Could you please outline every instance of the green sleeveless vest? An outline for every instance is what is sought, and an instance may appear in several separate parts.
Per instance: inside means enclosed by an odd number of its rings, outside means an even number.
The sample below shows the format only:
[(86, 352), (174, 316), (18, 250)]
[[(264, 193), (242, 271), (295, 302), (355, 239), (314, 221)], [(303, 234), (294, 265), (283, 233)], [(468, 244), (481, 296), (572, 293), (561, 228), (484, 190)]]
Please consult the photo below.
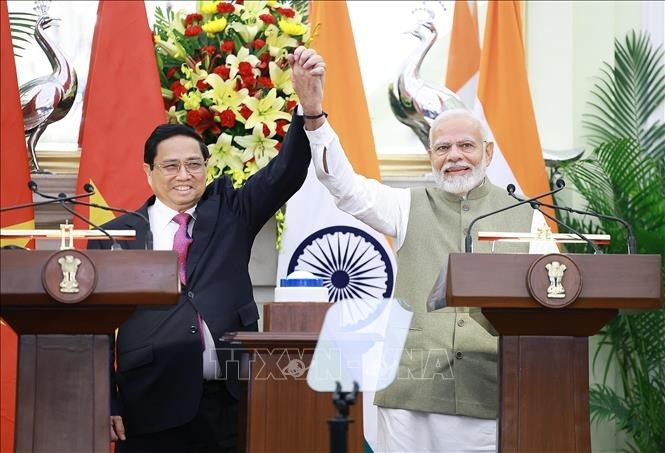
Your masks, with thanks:
[[(401, 359), (396, 379), (388, 388), (376, 393), (375, 404), (382, 407), (395, 408), (496, 419), (498, 402), (497, 379), (497, 338), (488, 333), (489, 324), (477, 308), (443, 308), (427, 313), (426, 301), (435, 281), (450, 253), (463, 251), (465, 231), (471, 221), (478, 216), (514, 203), (504, 190), (493, 185), (486, 179), (484, 184), (470, 192), (466, 200), (437, 188), (412, 188), (407, 232), (404, 243), (397, 253), (397, 273), (395, 297), (407, 302), (413, 309), (414, 315)], [(474, 225), (472, 233), (475, 237), (478, 231), (530, 232), (533, 212), (527, 204), (479, 221)], [(495, 243), (494, 253), (528, 253), (528, 244)], [(478, 243), (474, 238), (473, 252), (491, 253), (491, 242)]]

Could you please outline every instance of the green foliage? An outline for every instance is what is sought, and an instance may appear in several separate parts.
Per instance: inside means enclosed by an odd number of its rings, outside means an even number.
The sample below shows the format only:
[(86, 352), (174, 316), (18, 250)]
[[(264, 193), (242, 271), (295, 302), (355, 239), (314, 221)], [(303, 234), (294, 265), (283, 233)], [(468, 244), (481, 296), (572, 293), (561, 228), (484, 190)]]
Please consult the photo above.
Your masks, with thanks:
[(34, 13), (18, 12), (9, 12), (10, 32), (15, 56), (20, 57), (20, 51), (26, 50), (23, 46), (30, 43), (32, 38), (34, 35), (35, 27), (38, 16)]
[[(665, 77), (662, 48), (653, 49), (647, 35), (629, 32), (623, 42), (615, 41), (615, 66), (605, 63), (591, 93), (591, 113), (585, 115), (584, 125), (589, 129), (589, 141), (595, 148), (589, 157), (564, 167), (563, 171), (587, 203), (587, 210), (621, 217), (633, 226), (639, 253), (659, 254), (665, 258), (665, 125), (652, 117), (665, 100)], [(599, 333), (600, 342), (593, 359), (594, 365), (602, 351), (610, 355), (603, 374), (603, 382), (590, 388), (590, 398), (592, 422), (612, 421), (629, 436), (628, 451), (647, 452), (660, 451), (665, 443), (665, 310), (656, 311), (617, 317)], [(613, 241), (606, 251), (610, 253), (626, 253), (626, 232), (619, 224), (562, 214), (563, 220), (580, 231), (609, 233)], [(618, 391), (606, 384), (610, 365), (615, 365), (619, 375)], [(665, 264), (660, 271), (665, 277)]]

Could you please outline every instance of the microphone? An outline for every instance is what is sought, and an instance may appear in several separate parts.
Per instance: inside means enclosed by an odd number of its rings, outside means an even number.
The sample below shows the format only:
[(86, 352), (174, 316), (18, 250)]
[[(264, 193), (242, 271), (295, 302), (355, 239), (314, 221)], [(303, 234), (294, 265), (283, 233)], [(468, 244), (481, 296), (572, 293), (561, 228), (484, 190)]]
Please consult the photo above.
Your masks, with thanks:
[[(566, 224), (540, 209), (541, 206), (547, 206), (556, 209), (556, 207), (547, 205), (538, 201), (532, 201), (530, 204), (533, 209), (538, 211), (542, 214), (549, 219), (553, 221), (558, 225), (565, 228), (570, 231), (591, 246), (594, 251), (594, 255), (603, 254), (603, 252), (587, 237), (583, 234)], [(509, 191), (509, 195), (517, 200), (521, 200), (521, 199)], [(560, 179), (556, 182), (563, 180)]]
[(553, 209), (562, 210), (572, 213), (583, 215), (588, 215), (602, 219), (618, 222), (626, 229), (627, 235), (627, 254), (635, 254), (637, 251), (636, 239), (633, 233), (631, 225), (623, 219), (613, 216), (601, 214), (591, 211), (583, 211), (568, 207), (563, 207), (549, 204), (538, 201), (538, 205)]
[[(465, 253), (472, 253), (472, 235), (471, 233), (473, 225), (478, 221), (482, 219), (499, 213), (519, 206), (528, 203), (530, 203), (538, 199), (555, 194), (562, 190), (565, 186), (565, 182), (561, 179), (556, 182), (557, 188), (549, 192), (524, 200), (522, 200), (514, 204), (488, 213), (475, 218), (469, 224), (465, 238)], [(512, 184), (508, 184), (507, 189), (508, 193), (511, 194), (515, 192), (515, 186)]]
[[(135, 211), (131, 211), (120, 208), (104, 206), (99, 204), (86, 202), (78, 200), (71, 200), (70, 198), (69, 203), (79, 205), (91, 207), (113, 212), (118, 212), (138, 217), (146, 223), (147, 227), (145, 241), (145, 250), (153, 250), (153, 236), (150, 227), (149, 219), (144, 215)], [(84, 184), (83, 189), (92, 193), (94, 193), (94, 187), (90, 184)], [(62, 193), (58, 195), (58, 197), (62, 196), (66, 197), (66, 194)]]
[[(83, 216), (80, 215), (65, 205), (66, 201), (72, 202), (74, 198), (88, 197), (93, 193), (87, 192), (86, 194), (72, 197), (67, 197), (66, 194), (59, 194), (57, 197), (43, 193), (39, 191), (37, 183), (31, 180), (28, 183), (29, 189), (34, 193), (44, 198), (48, 199), (50, 203), (59, 203), (63, 208), (74, 216), (80, 219), (97, 230), (101, 232), (112, 241), (111, 250), (121, 250), (121, 246), (119, 244), (107, 231)], [(60, 195), (65, 195), (65, 197), (61, 197)]]
[(68, 201), (88, 197), (95, 192), (89, 193), (81, 194), (69, 196), (62, 198), (52, 196), (42, 193), (35, 192), (38, 188), (37, 184), (31, 180), (28, 184), (28, 186), (33, 193), (36, 193), (46, 199), (45, 201), (34, 202), (0, 208), (0, 212), (3, 212), (16, 210), (30, 207), (34, 207), (48, 204), (59, 203), (63, 201)]

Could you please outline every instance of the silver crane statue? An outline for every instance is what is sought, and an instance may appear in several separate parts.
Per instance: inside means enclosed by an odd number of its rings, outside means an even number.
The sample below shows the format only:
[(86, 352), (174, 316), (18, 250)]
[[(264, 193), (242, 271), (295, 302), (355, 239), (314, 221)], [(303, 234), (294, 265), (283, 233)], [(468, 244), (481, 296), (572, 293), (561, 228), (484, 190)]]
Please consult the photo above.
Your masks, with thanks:
[(423, 8), (418, 8), (413, 12), (418, 14), (416, 27), (406, 33), (417, 37), (420, 43), (416, 51), (406, 60), (402, 70), (396, 80), (389, 85), (388, 92), (391, 109), (398, 120), (412, 129), (426, 148), (429, 148), (429, 132), (431, 123), (437, 115), (445, 110), (457, 108), (464, 108), (464, 104), (455, 93), (443, 87), (438, 88), (428, 83), (421, 78), (420, 73), (421, 64), (430, 49), (437, 38), (437, 32), (434, 22), (434, 14), (430, 10)]
[(65, 117), (73, 105), (77, 91), (77, 77), (74, 69), (58, 46), (45, 35), (44, 32), (58, 19), (48, 16), (48, 2), (36, 2), (36, 10), (40, 15), (35, 26), (35, 39), (45, 54), (52, 68), (52, 73), (29, 81), (19, 87), (19, 92), (32, 173), (46, 173), (39, 166), (35, 152), (36, 144), (48, 125)]

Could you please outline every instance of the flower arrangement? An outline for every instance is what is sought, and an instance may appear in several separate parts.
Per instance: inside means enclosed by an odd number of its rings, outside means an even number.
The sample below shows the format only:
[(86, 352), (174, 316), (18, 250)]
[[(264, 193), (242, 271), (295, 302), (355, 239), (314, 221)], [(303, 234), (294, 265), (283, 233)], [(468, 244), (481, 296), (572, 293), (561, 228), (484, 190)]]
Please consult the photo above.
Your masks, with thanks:
[[(198, 12), (190, 14), (157, 8), (154, 35), (156, 54), (165, 106), (169, 122), (191, 125), (205, 139), (211, 154), (208, 169), (209, 181), (223, 174), (230, 176), (235, 187), (240, 187), (250, 177), (277, 155), (297, 101), (291, 81), (291, 71), (287, 63), (287, 55), (300, 45), (307, 44), (310, 39), (310, 27), (306, 24), (302, 13), (287, 1), (198, 1)], [(278, 232), (282, 228), (278, 214)]]

